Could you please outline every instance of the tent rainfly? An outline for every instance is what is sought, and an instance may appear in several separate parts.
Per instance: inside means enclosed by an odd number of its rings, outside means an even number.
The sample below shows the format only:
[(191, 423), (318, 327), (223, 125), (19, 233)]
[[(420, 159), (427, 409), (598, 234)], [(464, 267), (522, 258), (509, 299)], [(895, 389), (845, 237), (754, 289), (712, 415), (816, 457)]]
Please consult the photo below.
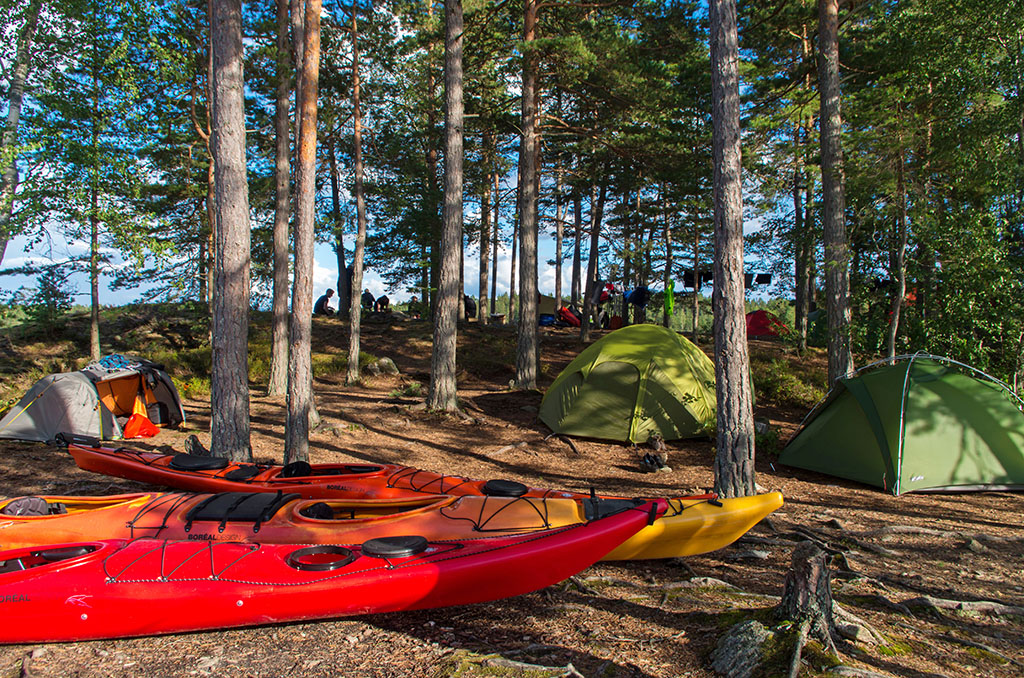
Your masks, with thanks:
[(783, 336), (789, 334), (790, 330), (782, 321), (772, 314), (763, 309), (759, 309), (746, 313), (746, 320), (747, 336), (752, 337), (775, 336)]
[(154, 426), (177, 426), (186, 420), (179, 394), (171, 379), (161, 366), (144, 359), (113, 354), (76, 372), (52, 374), (38, 381), (0, 421), (0, 438), (46, 442), (52, 441), (62, 432), (107, 439), (115, 439), (146, 434), (134, 432), (140, 429), (155, 432)]
[(1006, 489), (1024, 489), (1024, 403), (1006, 384), (974, 368), (947, 358), (919, 354), (882, 361), (861, 369), (850, 378), (840, 379), (822, 402), (812, 410), (779, 457), (781, 463), (881, 487), (895, 495), (917, 491), (960, 491)]
[(584, 350), (563, 370), (548, 390), (541, 404), (539, 418), (555, 432), (582, 437), (643, 443), (653, 434), (659, 434), (666, 440), (709, 435), (716, 425), (715, 373), (712, 361), (696, 346), (675, 332), (656, 325), (642, 324), (622, 328), (606, 335)]

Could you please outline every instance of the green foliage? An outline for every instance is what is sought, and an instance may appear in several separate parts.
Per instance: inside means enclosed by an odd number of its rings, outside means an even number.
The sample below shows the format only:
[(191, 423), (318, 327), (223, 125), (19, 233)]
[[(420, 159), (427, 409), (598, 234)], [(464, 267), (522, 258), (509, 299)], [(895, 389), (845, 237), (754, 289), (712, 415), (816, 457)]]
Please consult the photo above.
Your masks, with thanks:
[(751, 356), (751, 371), (758, 403), (791, 407), (807, 411), (825, 395), (824, 385), (821, 381), (821, 375), (811, 370), (794, 369), (794, 363), (784, 358), (774, 358), (768, 359)]
[(75, 291), (69, 280), (70, 271), (61, 266), (49, 266), (44, 269), (38, 279), (38, 286), (24, 297), (23, 307), (27, 319), (38, 324), (46, 331), (51, 331), (58, 326), (66, 313), (72, 308)]
[(390, 397), (410, 397), (414, 398), (423, 396), (424, 392), (423, 385), (417, 381), (411, 381), (400, 388), (392, 390), (389, 394)]

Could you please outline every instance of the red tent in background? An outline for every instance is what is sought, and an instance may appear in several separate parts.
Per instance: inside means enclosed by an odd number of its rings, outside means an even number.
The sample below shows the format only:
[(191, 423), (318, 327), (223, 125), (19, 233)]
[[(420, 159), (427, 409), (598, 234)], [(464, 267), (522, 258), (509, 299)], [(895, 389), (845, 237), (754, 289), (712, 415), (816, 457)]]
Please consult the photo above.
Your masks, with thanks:
[(789, 328), (776, 317), (763, 309), (759, 309), (746, 314), (747, 337), (783, 336), (790, 332)]

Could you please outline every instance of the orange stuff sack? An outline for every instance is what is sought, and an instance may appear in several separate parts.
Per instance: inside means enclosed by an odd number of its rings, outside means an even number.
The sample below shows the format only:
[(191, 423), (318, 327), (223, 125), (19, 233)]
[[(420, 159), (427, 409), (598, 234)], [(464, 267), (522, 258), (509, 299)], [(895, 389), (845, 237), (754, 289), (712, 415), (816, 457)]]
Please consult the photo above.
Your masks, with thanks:
[(160, 429), (155, 425), (144, 414), (135, 413), (129, 419), (123, 427), (123, 436), (125, 439), (136, 438), (146, 438), (151, 437), (159, 433)]

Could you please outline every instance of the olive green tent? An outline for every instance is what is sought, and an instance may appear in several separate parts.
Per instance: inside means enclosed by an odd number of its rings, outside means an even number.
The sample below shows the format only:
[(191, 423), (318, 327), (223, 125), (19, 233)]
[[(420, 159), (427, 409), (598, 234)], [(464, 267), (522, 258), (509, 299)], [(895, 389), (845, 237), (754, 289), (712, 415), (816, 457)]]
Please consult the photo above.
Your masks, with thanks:
[(555, 432), (583, 437), (644, 443), (655, 432), (666, 440), (707, 435), (714, 430), (716, 419), (715, 377), (713, 363), (699, 348), (677, 333), (659, 326), (643, 324), (630, 326), (611, 332), (581, 352), (562, 372), (547, 391), (540, 408), (539, 418)]
[(839, 380), (823, 401), (805, 419), (804, 423), (780, 455), (781, 463), (881, 487), (895, 495), (915, 491), (950, 491), (1024, 488), (1024, 402), (1000, 381), (962, 363), (945, 358), (919, 354), (876, 363), (857, 372), (853, 377)]

